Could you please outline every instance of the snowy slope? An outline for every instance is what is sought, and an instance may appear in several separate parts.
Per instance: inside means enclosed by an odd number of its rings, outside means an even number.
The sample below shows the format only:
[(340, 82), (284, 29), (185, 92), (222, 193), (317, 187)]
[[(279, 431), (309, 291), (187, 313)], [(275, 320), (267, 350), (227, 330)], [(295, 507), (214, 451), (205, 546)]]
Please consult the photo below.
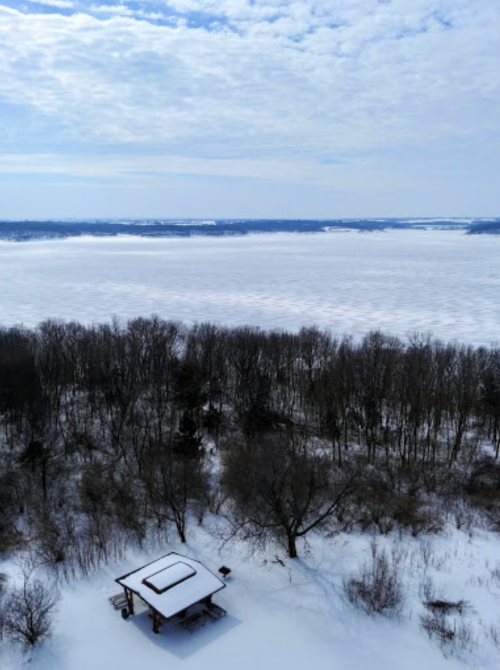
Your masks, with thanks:
[[(141, 668), (251, 670), (272, 668), (330, 670), (423, 670), (453, 670), (467, 666), (490, 670), (499, 668), (500, 649), (495, 647), (489, 632), (492, 625), (500, 632), (500, 579), (493, 576), (500, 563), (499, 538), (489, 533), (469, 533), (452, 530), (439, 537), (406, 538), (402, 544), (396, 537), (379, 540), (400, 555), (400, 568), (405, 580), (406, 604), (399, 618), (369, 617), (344, 600), (342, 578), (351, 576), (370, 554), (370, 536), (343, 535), (328, 539), (314, 538), (307, 548), (302, 546), (302, 558), (290, 560), (277, 550), (266, 557), (262, 554), (249, 555), (245, 545), (237, 543), (222, 548), (207, 531), (193, 528), (189, 544), (182, 546), (175, 542), (162, 549), (175, 550), (202, 561), (214, 571), (224, 563), (233, 569), (226, 588), (213, 599), (227, 609), (228, 616), (190, 634), (175, 623), (164, 624), (159, 635), (153, 635), (146, 607), (138, 606), (136, 615), (125, 621), (108, 603), (108, 596), (116, 591), (115, 577), (161, 554), (162, 547), (148, 553), (129, 555), (128, 560), (105, 568), (88, 578), (65, 585), (52, 640), (23, 659), (19, 652), (0, 646), (1, 670), (19, 670), (25, 666), (39, 670), (134, 670)], [(453, 600), (464, 599), (470, 602), (470, 609), (461, 619), (467, 623), (474, 637), (471, 651), (452, 646), (442, 649), (419, 628), (419, 616), (423, 613), (421, 588), (424, 577), (433, 578), (441, 597)]]

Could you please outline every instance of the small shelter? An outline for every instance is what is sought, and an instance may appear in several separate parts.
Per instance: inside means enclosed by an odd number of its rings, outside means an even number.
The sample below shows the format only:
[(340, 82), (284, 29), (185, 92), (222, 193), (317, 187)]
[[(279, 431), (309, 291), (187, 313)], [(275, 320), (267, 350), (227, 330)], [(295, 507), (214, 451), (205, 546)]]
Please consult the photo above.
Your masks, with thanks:
[(224, 588), (226, 584), (215, 575), (199, 561), (186, 557), (175, 552), (172, 552), (115, 580), (119, 584), (124, 588), (125, 595), (130, 615), (134, 613), (134, 594), (141, 598), (150, 608), (153, 620), (153, 631), (157, 633), (163, 619), (169, 619), (177, 615), (184, 616), (188, 608), (198, 603), (210, 605), (213, 594)]

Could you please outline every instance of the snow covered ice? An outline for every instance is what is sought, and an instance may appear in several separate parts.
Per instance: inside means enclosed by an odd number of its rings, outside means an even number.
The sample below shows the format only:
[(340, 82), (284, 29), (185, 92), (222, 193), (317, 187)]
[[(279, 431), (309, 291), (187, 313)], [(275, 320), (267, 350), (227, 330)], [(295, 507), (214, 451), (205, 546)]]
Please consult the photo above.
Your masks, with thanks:
[(137, 237), (72, 239), (0, 244), (0, 324), (34, 326), (48, 317), (87, 322), (108, 322), (113, 315), (123, 319), (158, 314), (161, 318), (190, 322), (209, 321), (231, 326), (247, 324), (273, 329), (297, 330), (301, 327), (315, 325), (341, 335), (345, 333), (360, 336), (373, 328), (404, 337), (408, 332), (429, 332), (440, 339), (487, 346), (499, 340), (500, 310), (500, 236), (467, 236), (460, 230), (392, 230), (382, 233), (255, 234), (242, 237), (142, 238)]

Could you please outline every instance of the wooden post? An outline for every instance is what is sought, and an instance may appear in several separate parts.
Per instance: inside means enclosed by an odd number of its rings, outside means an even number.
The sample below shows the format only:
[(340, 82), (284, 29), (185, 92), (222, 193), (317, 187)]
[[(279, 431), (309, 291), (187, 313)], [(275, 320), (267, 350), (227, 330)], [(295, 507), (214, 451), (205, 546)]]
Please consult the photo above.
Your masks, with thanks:
[(152, 609), (153, 627), (153, 632), (156, 634), (160, 633), (159, 632), (159, 628), (162, 622), (162, 618), (160, 614), (154, 609)]
[(129, 611), (129, 614), (132, 615), (134, 614), (134, 607), (133, 594), (129, 589), (125, 587), (124, 590), (125, 590), (125, 594)]

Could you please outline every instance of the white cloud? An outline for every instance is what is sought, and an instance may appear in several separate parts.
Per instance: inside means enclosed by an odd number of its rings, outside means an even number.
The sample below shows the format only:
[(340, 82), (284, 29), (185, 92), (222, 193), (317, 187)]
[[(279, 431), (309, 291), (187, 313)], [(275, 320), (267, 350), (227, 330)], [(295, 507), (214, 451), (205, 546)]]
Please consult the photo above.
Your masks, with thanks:
[[(93, 157), (86, 157), (71, 155), (45, 154), (3, 154), (0, 166), (0, 173), (9, 174), (53, 174), (69, 177), (96, 177), (108, 179), (119, 177), (129, 177), (136, 179), (142, 174), (146, 174), (148, 179), (155, 176), (159, 178), (169, 174), (186, 174), (212, 176), (224, 176), (270, 178), (280, 173), (285, 180), (294, 179), (301, 175), (302, 163), (269, 159), (264, 161), (248, 159), (215, 159), (191, 158), (180, 155), (176, 155), (164, 157), (141, 155), (128, 156), (111, 154), (100, 156), (98, 161)], [(321, 170), (315, 164), (311, 164), (311, 168)]]
[(35, 4), (41, 5), (48, 6), (60, 9), (71, 9), (74, 5), (72, 1), (68, 0), (27, 0), (32, 4), (37, 5)]
[[(0, 101), (30, 112), (44, 130), (39, 139), (50, 152), (74, 153), (75, 144), (113, 155), (122, 144), (144, 156), (154, 149), (168, 157), (169, 165), (205, 174), (209, 160), (216, 175), (230, 167), (238, 174), (252, 174), (261, 160), (264, 174), (299, 179), (306, 173), (323, 182), (333, 173), (321, 164), (338, 157), (346, 162), (383, 161), (387, 151), (400, 156), (401, 165), (410, 166), (414, 154), (433, 156), (462, 148), (466, 161), (467, 149), (499, 145), (500, 79), (498, 64), (500, 6), (496, 0), (336, 0), (151, 0), (138, 8), (125, 2), (95, 4), (74, 0), (74, 15), (32, 14), (3, 8), (0, 1)], [(33, 147), (24, 143), (26, 125), (0, 111), (0, 125), (9, 126), (7, 153), (11, 153), (16, 141), (23, 151), (33, 154)], [(43, 0), (61, 8), (71, 5), (64, 0)], [(229, 157), (243, 161), (239, 167), (236, 161), (216, 161)]]
[(125, 5), (91, 5), (89, 9), (90, 12), (99, 14), (103, 13), (108, 14), (122, 16), (134, 16), (134, 11)]

